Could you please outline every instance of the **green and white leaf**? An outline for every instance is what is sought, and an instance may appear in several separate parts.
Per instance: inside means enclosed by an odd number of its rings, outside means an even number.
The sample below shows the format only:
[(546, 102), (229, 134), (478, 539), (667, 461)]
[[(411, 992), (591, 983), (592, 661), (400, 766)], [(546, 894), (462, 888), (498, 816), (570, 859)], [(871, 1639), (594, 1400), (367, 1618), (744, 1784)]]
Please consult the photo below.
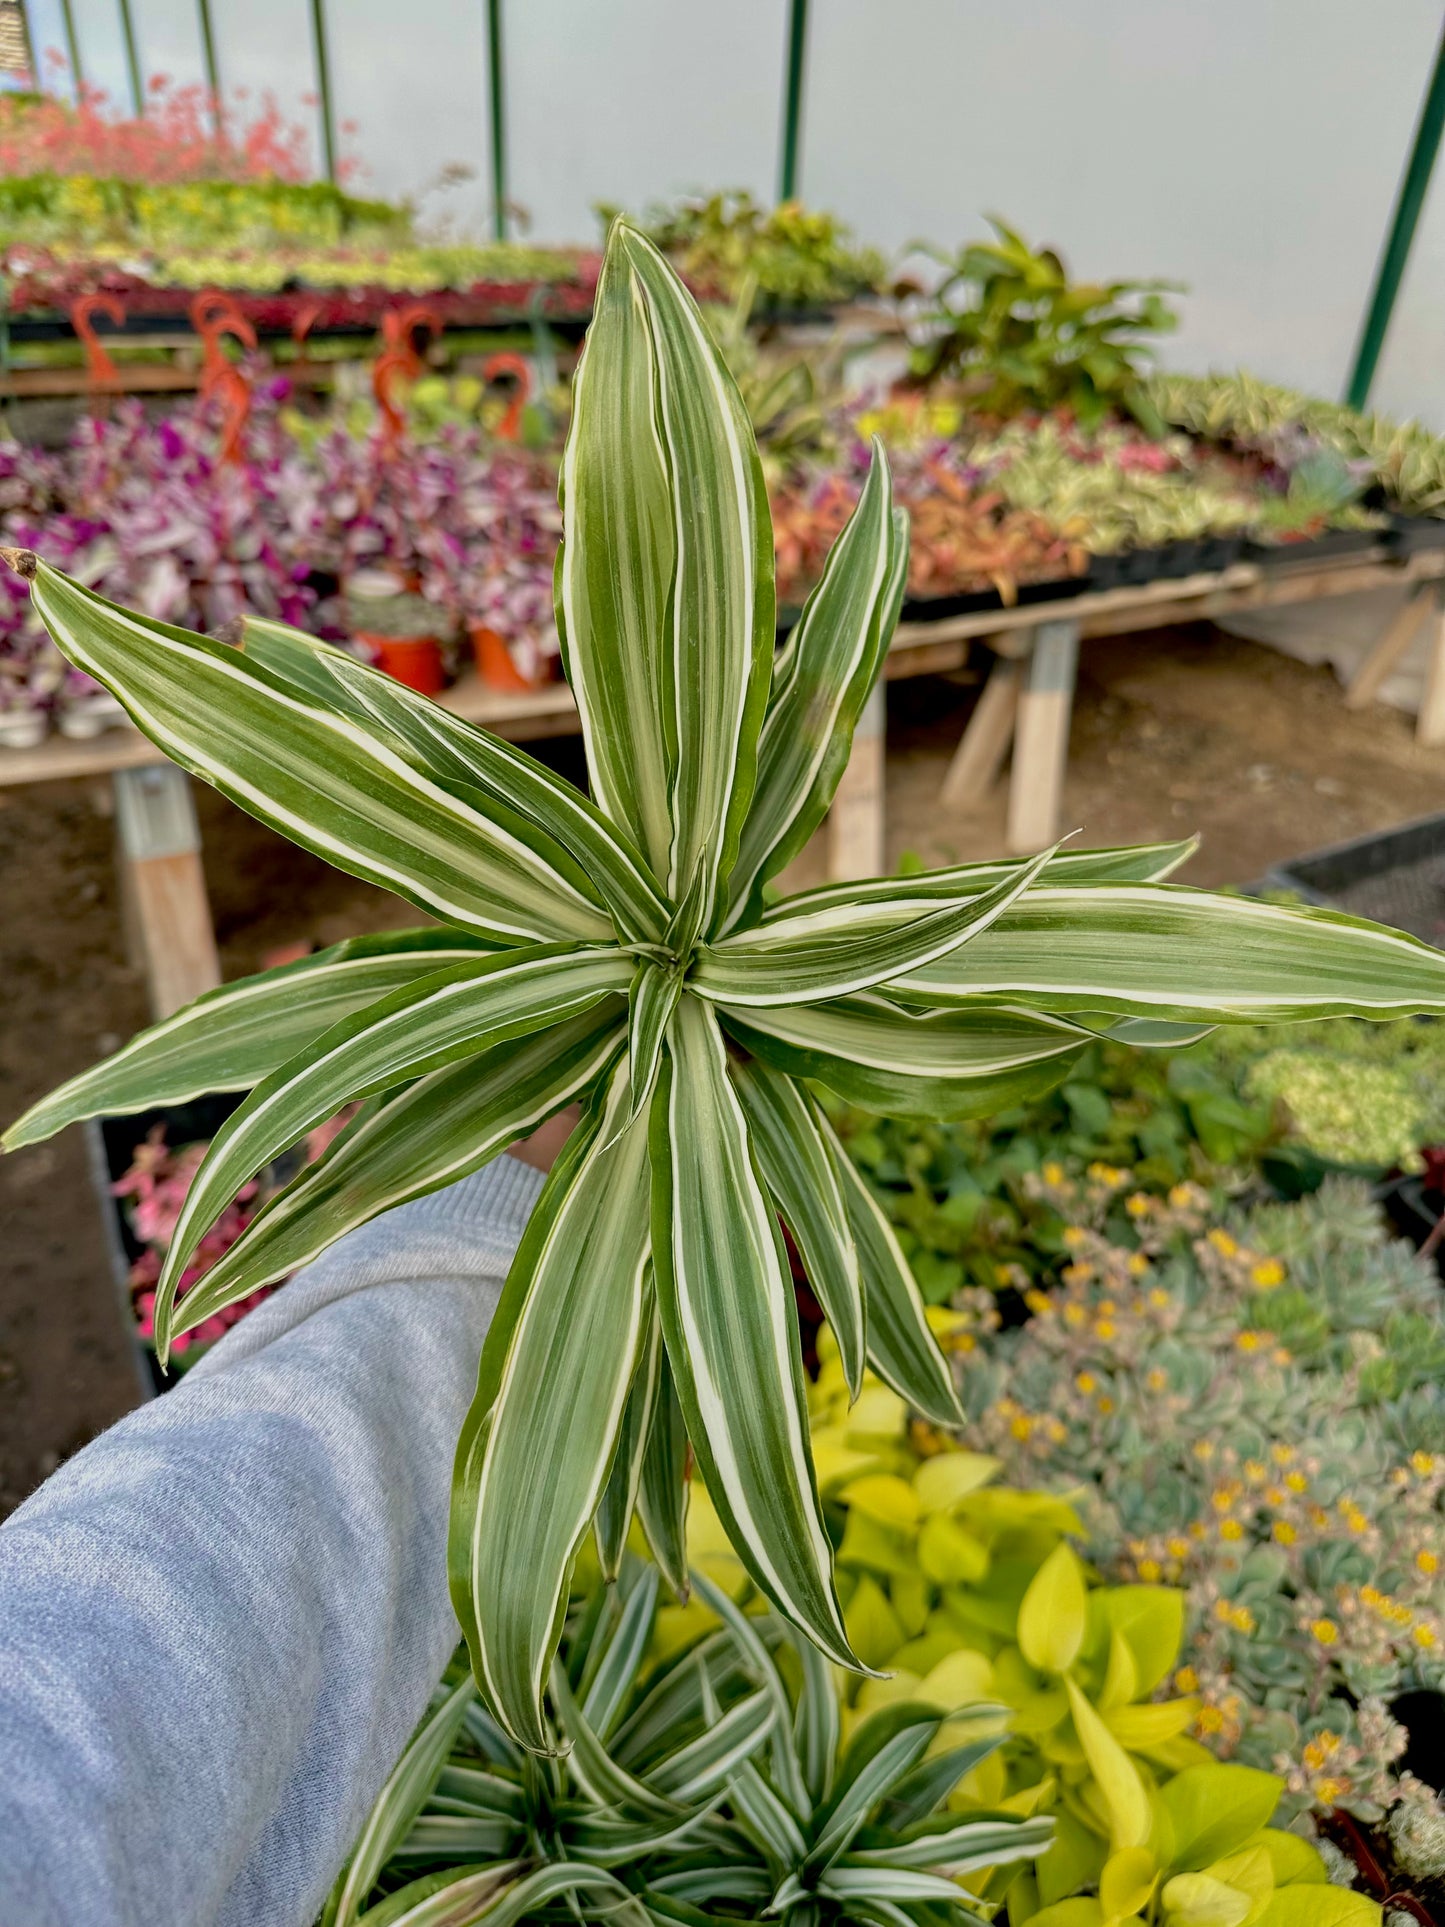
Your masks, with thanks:
[(978, 942), (891, 982), (889, 995), (930, 1008), (993, 1001), (1052, 1011), (1102, 1011), (1128, 1017), (1210, 1022), (1288, 1020), (1346, 1015), (1398, 1017), (1445, 1009), (1445, 954), (1408, 935), (1330, 911), (1284, 907), (1244, 897), (1227, 897), (1170, 885), (1134, 884), (1086, 888), (1041, 886), (1028, 892)]
[(689, 1441), (665, 1346), (660, 1354), (657, 1398), (644, 1456), (641, 1481), (636, 1496), (636, 1509), (655, 1562), (677, 1598), (685, 1602), (689, 1589), (686, 1532), (689, 1492), (688, 1465)]
[(810, 1100), (794, 1080), (772, 1069), (757, 1057), (731, 1061), (729, 1069), (743, 1105), (762, 1177), (797, 1246), (808, 1281), (836, 1339), (847, 1385), (854, 1399), (860, 1390), (866, 1361), (866, 1316), (858, 1260), (843, 1198), (829, 1152), (816, 1127)]
[(618, 1577), (636, 1504), (658, 1393), (662, 1349), (660, 1328), (654, 1315), (645, 1320), (637, 1364), (627, 1401), (612, 1467), (593, 1524), (602, 1579), (612, 1584)]
[(730, 907), (721, 927), (725, 932), (755, 908), (758, 888), (800, 852), (826, 813), (849, 755), (853, 728), (881, 667), (901, 604), (908, 546), (906, 517), (892, 509), (891, 474), (881, 442), (874, 438), (872, 462), (858, 504), (827, 558), (821, 580), (810, 595), (798, 623), (775, 661), (771, 695), (759, 742), (757, 786), (742, 830), (737, 861), (729, 879)]
[(460, 1730), (466, 1707), (475, 1697), (475, 1685), (469, 1678), (452, 1690), (421, 1724), (386, 1782), (367, 1819), (345, 1868), (340, 1874), (322, 1916), (321, 1927), (353, 1927), (385, 1863), (402, 1841), (431, 1791)]
[(659, 1311), (682, 1410), (715, 1507), (751, 1576), (773, 1603), (843, 1665), (854, 1665), (833, 1587), (832, 1558), (812, 1465), (791, 1277), (772, 1206), (756, 1170), (744, 1115), (727, 1074), (724, 1043), (709, 1010), (695, 998), (684, 996), (674, 1015), (653, 1108), (654, 1250)]
[(394, 892), (448, 922), (480, 930), (502, 942), (608, 940), (614, 928), (584, 870), (520, 813), (496, 804), (485, 816), (426, 778), (383, 740), (340, 711), (324, 710), (234, 648), (130, 613), (102, 599), (40, 562), (31, 587), (34, 606), (66, 657), (113, 691), (141, 730), (172, 758), (270, 827), (350, 873)]
[(596, 1511), (612, 1462), (643, 1329), (650, 1223), (647, 1115), (627, 1123), (630, 1093), (625, 1063), (616, 1071), (554, 1167), (517, 1253), (483, 1351), (477, 1390), (459, 1442), (449, 1550), (453, 1600), (471, 1649), (473, 1669), (489, 1707), (508, 1733), (534, 1751), (551, 1751), (541, 1697), (560, 1633), (573, 1559)]
[(868, 1313), (868, 1358), (874, 1369), (899, 1395), (937, 1424), (958, 1424), (964, 1417), (949, 1366), (928, 1326), (924, 1302), (892, 1228), (862, 1176), (839, 1141), (824, 1113), (814, 1106), (817, 1131), (830, 1152), (859, 1261)]
[(379, 1214), (432, 1192), (473, 1172), (591, 1086), (622, 1047), (621, 1000), (604, 999), (595, 1009), (495, 1047), (418, 1079), (379, 1109), (357, 1120), (335, 1140), (322, 1160), (306, 1169), (265, 1205), (234, 1244), (192, 1285), (177, 1306), (171, 1328), (176, 1334), (316, 1258), (336, 1239)]
[[(779, 900), (763, 909), (761, 922), (770, 924), (810, 917), (822, 910), (869, 905), (904, 905), (907, 915), (918, 914), (914, 906), (940, 898), (957, 899), (990, 891), (1033, 860), (1020, 857), (962, 865), (921, 873), (827, 883)], [(1164, 843), (1085, 850), (1060, 848), (1050, 862), (1050, 885), (1161, 882), (1197, 852), (1198, 837)]]
[(728, 1033), (765, 1062), (794, 1077), (815, 1078), (855, 1105), (887, 1115), (953, 1118), (991, 1114), (1050, 1089), (1061, 1080), (1090, 1036), (1066, 1020), (1001, 1006), (936, 1012), (904, 1010), (892, 1002), (890, 997), (872, 992), (811, 1006), (768, 1008), (721, 1006), (720, 1015)]
[(382, 999), (336, 1025), (262, 1081), (217, 1133), (188, 1193), (176, 1225), (157, 1286), (154, 1315), (158, 1350), (164, 1361), (172, 1332), (172, 1312), (177, 1284), (206, 1230), (240, 1189), (267, 1162), (352, 1101), (361, 1100), (587, 1010), (627, 986), (629, 962), (615, 947), (586, 950), (540, 946), (484, 957), (437, 972)]
[(85, 1117), (133, 1114), (214, 1092), (249, 1089), (342, 1018), (367, 1007), (390, 992), (448, 966), (487, 954), (494, 948), (471, 934), (444, 928), (427, 928), (353, 938), (296, 962), (208, 991), (172, 1016), (142, 1032), (118, 1052), (56, 1089), (25, 1113), (0, 1139), (7, 1150), (36, 1142)]
[(880, 928), (876, 906), (833, 908), (811, 917), (743, 932), (701, 949), (688, 986), (697, 993), (734, 1007), (793, 1005), (834, 1000), (913, 972), (982, 934), (1007, 910), (1052, 858), (1049, 849), (981, 896), (970, 896), (961, 904), (923, 905), (918, 916)]

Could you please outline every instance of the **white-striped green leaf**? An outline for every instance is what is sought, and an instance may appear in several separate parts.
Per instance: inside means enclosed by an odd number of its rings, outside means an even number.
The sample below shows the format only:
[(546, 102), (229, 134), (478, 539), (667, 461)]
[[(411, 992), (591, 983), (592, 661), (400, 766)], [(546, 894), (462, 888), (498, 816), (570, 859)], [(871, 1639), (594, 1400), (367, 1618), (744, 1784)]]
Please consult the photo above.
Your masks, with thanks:
[(952, 904), (923, 903), (915, 915), (880, 926), (880, 906), (836, 907), (811, 916), (740, 932), (699, 949), (688, 987), (701, 995), (735, 1007), (772, 1007), (829, 1001), (880, 985), (907, 972), (913, 978), (929, 962), (947, 955), (986, 932), (1034, 880), (1055, 853), (1051, 849), (1032, 859), (989, 891)]
[(388, 1778), (361, 1831), (351, 1855), (333, 1889), (322, 1917), (321, 1927), (353, 1927), (386, 1862), (406, 1834), (431, 1791), (461, 1727), (467, 1704), (475, 1697), (475, 1684), (469, 1678), (451, 1691), (423, 1721)]
[(594, 1522), (594, 1533), (602, 1578), (610, 1584), (618, 1578), (636, 1503), (657, 1397), (662, 1349), (660, 1329), (654, 1315), (645, 1321), (639, 1356), (626, 1406), (613, 1463)]
[(828, 1662), (813, 1644), (791, 1627), (786, 1630), (796, 1652), (802, 1675), (802, 1689), (798, 1696), (794, 1722), (795, 1745), (810, 1804), (818, 1808), (829, 1798), (840, 1739), (840, 1716), (838, 1696)]
[(427, 1194), (474, 1171), (582, 1093), (598, 1078), (622, 1045), (620, 1001), (604, 1000), (599, 1008), (505, 1043), (418, 1079), (381, 1108), (362, 1117), (338, 1137), (320, 1161), (306, 1169), (264, 1206), (238, 1239), (179, 1301), (171, 1330), (183, 1332), (233, 1302), (307, 1264), (344, 1233), (397, 1206)]
[[(771, 1699), (776, 1715), (772, 1738), (773, 1771), (780, 1790), (800, 1817), (809, 1812), (810, 1802), (802, 1769), (792, 1738), (792, 1707), (783, 1679), (755, 1624), (728, 1594), (699, 1570), (694, 1580), (700, 1597), (723, 1623), (733, 1641), (746, 1672), (760, 1683)], [(703, 1668), (704, 1693), (710, 1690), (706, 1672)]]
[(342, 709), (384, 736), (430, 777), (486, 812), (496, 805), (525, 814), (582, 867), (597, 887), (624, 940), (657, 940), (666, 925), (666, 906), (639, 853), (582, 792), (522, 750), (452, 713), (449, 709), (342, 651), (279, 623), (249, 617), (244, 620), (242, 647), (248, 656), (309, 691), (324, 704)]
[(858, 1254), (868, 1312), (868, 1357), (878, 1375), (922, 1414), (940, 1424), (960, 1424), (964, 1417), (949, 1367), (928, 1325), (923, 1300), (889, 1222), (822, 1112), (815, 1108), (818, 1131), (829, 1148)]
[(741, 1761), (751, 1757), (770, 1733), (778, 1714), (769, 1694), (761, 1690), (738, 1702), (691, 1742), (672, 1753), (649, 1772), (648, 1782), (682, 1804), (694, 1805), (707, 1800), (726, 1784)]
[(294, 843), (446, 920), (515, 943), (552, 940), (608, 940), (614, 929), (586, 872), (539, 828), (514, 810), (492, 804), (486, 816), (427, 778), (385, 742), (339, 711), (324, 710), (279, 677), (229, 646), (137, 616), (106, 601), (39, 561), (32, 584), (32, 601), (64, 656), (111, 689), (143, 732), (177, 762)]
[(525, 1846), (525, 1833), (514, 1822), (495, 1816), (429, 1811), (419, 1815), (391, 1856), (393, 1863), (404, 1864), (410, 1862), (435, 1863), (442, 1860), (454, 1866), (460, 1862), (497, 1861), (515, 1857)]
[(557, 1161), (514, 1259), (482, 1356), (477, 1391), (459, 1441), (449, 1551), (454, 1603), (471, 1648), (474, 1672), (492, 1712), (512, 1735), (533, 1750), (551, 1750), (541, 1705), (543, 1688), (560, 1633), (572, 1563), (608, 1479), (643, 1324), (650, 1223), (647, 1114), (627, 1125), (630, 1095), (625, 1065), (620, 1066)]
[[(481, 1768), (451, 1760), (442, 1770), (432, 1802), (440, 1810), (456, 1813), (483, 1814), (502, 1817), (520, 1825), (526, 1821), (528, 1809), (524, 1793), (516, 1782)], [(479, 1704), (474, 1704), (463, 1718), (468, 1740), (475, 1742), (477, 1718), (491, 1720)]]
[(714, 1504), (745, 1566), (767, 1597), (843, 1665), (858, 1666), (849, 1648), (833, 1586), (831, 1547), (824, 1527), (811, 1457), (792, 1281), (775, 1215), (754, 1164), (745, 1118), (727, 1074), (724, 1043), (707, 1006), (685, 995), (673, 1016), (653, 1108), (654, 1252), (659, 1310), (680, 1404)]
[(567, 671), (579, 704), (595, 797), (607, 814), (630, 830), (677, 904), (703, 872), (705, 911), (731, 863), (751, 792), (774, 645), (773, 557), (766, 494), (750, 425), (734, 384), (690, 296), (650, 243), (621, 221), (610, 235), (585, 355), (574, 387), (572, 424), (563, 465), (564, 538), (559, 567), (559, 611)]
[(1219, 896), (1173, 885), (1103, 885), (1089, 888), (1045, 885), (1029, 891), (978, 942), (890, 983), (890, 995), (933, 1007), (998, 1000), (1049, 1010), (1102, 1011), (1128, 1017), (1210, 1022), (1288, 1020), (1343, 1015), (1397, 1017), (1445, 1009), (1445, 954), (1407, 935), (1331, 911), (1286, 908), (1248, 898)]
[(834, 1866), (818, 1881), (818, 1891), (837, 1901), (845, 1908), (865, 1902), (935, 1902), (959, 1909), (969, 1921), (981, 1921), (970, 1905), (977, 1900), (945, 1876), (916, 1871)]
[(337, 1021), (406, 984), (490, 950), (482, 939), (449, 928), (425, 928), (353, 938), (299, 961), (211, 990), (39, 1101), (6, 1132), (0, 1142), (8, 1150), (44, 1139), (71, 1123), (93, 1116), (130, 1114), (216, 1092), (249, 1089)]
[(701, 1904), (717, 1900), (729, 1900), (744, 1904), (756, 1901), (760, 1910), (772, 1897), (773, 1883), (765, 1868), (752, 1866), (745, 1862), (720, 1860), (716, 1863), (664, 1872), (651, 1879), (649, 1891), (680, 1900)]
[(172, 1315), (177, 1285), (204, 1233), (239, 1190), (266, 1163), (352, 1101), (364, 1099), (590, 1009), (627, 985), (630, 962), (616, 949), (577, 950), (559, 946), (539, 946), (523, 951), (509, 951), (447, 968), (395, 992), (338, 1023), (262, 1081), (220, 1129), (195, 1178), (178, 1219), (157, 1286), (155, 1324), (158, 1351), (164, 1361), (173, 1332)]
[(689, 1492), (688, 1437), (665, 1346), (660, 1355), (657, 1399), (644, 1456), (641, 1481), (636, 1496), (636, 1509), (655, 1562), (679, 1601), (686, 1601), (689, 1589), (686, 1532)]
[(560, 1734), (571, 1747), (567, 1767), (589, 1798), (597, 1807), (619, 1809), (625, 1813), (665, 1819), (670, 1827), (683, 1815), (680, 1804), (655, 1792), (652, 1787), (620, 1766), (609, 1754), (576, 1704), (560, 1660), (553, 1658), (551, 1665), (551, 1693)]
[(866, 1358), (866, 1316), (858, 1263), (841, 1190), (827, 1149), (814, 1123), (810, 1102), (794, 1080), (752, 1057), (730, 1063), (730, 1071), (741, 1098), (762, 1176), (796, 1243), (808, 1281), (837, 1341), (845, 1378), (854, 1399), (861, 1387)]
[(824, 817), (850, 753), (853, 728), (875, 680), (895, 626), (906, 574), (908, 541), (906, 516), (892, 509), (891, 475), (881, 442), (874, 437), (872, 463), (856, 508), (828, 556), (822, 577), (775, 663), (771, 695), (759, 743), (757, 786), (742, 830), (737, 861), (729, 879), (730, 908), (723, 928), (754, 917), (757, 888), (799, 853)]
[[(1005, 1736), (1003, 1732), (926, 1759), (890, 1790), (883, 1815), (887, 1824), (896, 1831), (901, 1831), (928, 1818), (967, 1773), (1003, 1745)], [(975, 1706), (971, 1711), (976, 1717), (983, 1709)], [(1008, 1709), (999, 1709), (1002, 1718)]]
[(842, 1863), (850, 1867), (877, 1867), (946, 1871), (953, 1876), (991, 1865), (1005, 1865), (1021, 1859), (1038, 1857), (1050, 1844), (1054, 1828), (1052, 1816), (1042, 1815), (1029, 1818), (1003, 1815), (963, 1818), (943, 1815), (912, 1832), (907, 1839), (891, 1841), (885, 1848), (851, 1850)]
[(619, 1927), (651, 1927), (641, 1902), (613, 1876), (602, 1869), (581, 1863), (552, 1861), (523, 1878), (514, 1878), (524, 1863), (504, 1863), (499, 1866), (450, 1870), (425, 1877), (398, 1892), (363, 1916), (363, 1927), (472, 1927), (472, 1923), (485, 1920), (489, 1927), (518, 1927), (564, 1895), (586, 1893), (596, 1896), (589, 1915), (617, 1922)]
[[(986, 892), (1025, 866), (1032, 859), (1014, 858), (963, 865), (916, 874), (829, 883), (779, 900), (765, 909), (761, 920), (766, 924), (786, 921), (836, 907), (899, 903), (912, 906), (941, 897), (957, 899)], [(1063, 848), (1054, 855), (1050, 867), (1050, 884), (1096, 884), (1162, 881), (1190, 858), (1198, 848), (1198, 838), (1165, 843), (1086, 850)]]
[(658, 1591), (658, 1570), (641, 1562), (636, 1562), (630, 1588), (624, 1581), (625, 1601), (611, 1636), (590, 1679), (586, 1681), (582, 1709), (588, 1723), (604, 1742), (609, 1738), (619, 1718), (645, 1656), (653, 1627)]
[(797, 1821), (786, 1805), (766, 1782), (751, 1761), (747, 1759), (734, 1772), (729, 1783), (729, 1796), (735, 1822), (779, 1872), (796, 1864), (806, 1851), (806, 1844)]
[(628, 1050), (633, 1089), (634, 1115), (650, 1096), (656, 1077), (667, 1026), (683, 989), (681, 970), (645, 959), (639, 963), (629, 994)]
[(747, 1049), (790, 1076), (815, 1078), (850, 1102), (882, 1114), (950, 1118), (993, 1114), (1045, 1092), (1060, 1081), (1089, 1036), (1067, 1021), (1003, 1007), (935, 1012), (904, 1010), (874, 992), (828, 1003), (771, 1009), (722, 1007), (724, 1027)]
[(942, 1724), (937, 1709), (906, 1703), (885, 1708), (864, 1721), (855, 1733), (839, 1769), (833, 1797), (820, 1814), (803, 1870), (816, 1875), (829, 1869), (847, 1849), (873, 1809), (896, 1782), (916, 1765)]

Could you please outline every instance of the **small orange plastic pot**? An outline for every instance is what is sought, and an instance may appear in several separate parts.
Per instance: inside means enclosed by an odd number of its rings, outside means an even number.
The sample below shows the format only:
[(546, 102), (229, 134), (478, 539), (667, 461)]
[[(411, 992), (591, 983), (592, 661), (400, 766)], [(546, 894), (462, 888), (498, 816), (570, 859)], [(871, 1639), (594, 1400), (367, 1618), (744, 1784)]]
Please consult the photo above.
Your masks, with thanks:
[(375, 652), (377, 666), (398, 681), (418, 692), (430, 696), (438, 695), (445, 689), (447, 681), (440, 643), (434, 636), (385, 637), (358, 629), (355, 637)]
[(518, 693), (535, 687), (517, 668), (507, 644), (500, 634), (486, 625), (473, 624), (469, 631), (478, 672), (484, 682), (494, 689)]

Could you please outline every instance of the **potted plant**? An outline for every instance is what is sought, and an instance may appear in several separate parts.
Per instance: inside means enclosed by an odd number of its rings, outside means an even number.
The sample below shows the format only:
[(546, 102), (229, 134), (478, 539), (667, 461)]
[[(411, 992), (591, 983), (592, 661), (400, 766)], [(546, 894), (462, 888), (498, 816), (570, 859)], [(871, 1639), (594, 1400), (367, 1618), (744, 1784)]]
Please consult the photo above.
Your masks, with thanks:
[[(1222, 1022), (1343, 1012), (1383, 1016), (1445, 1008), (1445, 956), (1377, 925), (1163, 884), (1182, 848), (1082, 852), (829, 887), (775, 902), (764, 888), (822, 821), (888, 645), (906, 574), (907, 537), (880, 444), (856, 510), (776, 663), (772, 536), (757, 449), (739, 397), (688, 293), (650, 242), (620, 221), (609, 242), (563, 465), (557, 616), (590, 768), (590, 799), (527, 756), (330, 647), (275, 623), (247, 621), (240, 649), (126, 613), (24, 552), (7, 551), (64, 654), (111, 688), (157, 745), (280, 832), (443, 920), (388, 939), (392, 990), (377, 996), (377, 956), (308, 961), (211, 993), (35, 1107), (7, 1135), (21, 1145), (103, 1109), (136, 1110), (222, 1078), (252, 1093), (220, 1130), (189, 1194), (156, 1288), (156, 1345), (294, 1267), (355, 1224), (478, 1167), (553, 1111), (581, 1099), (585, 1115), (549, 1176), (510, 1273), (457, 1450), (451, 1583), (479, 1686), (496, 1721), (524, 1748), (551, 1745), (542, 1705), (578, 1548), (601, 1505), (616, 1535), (639, 1509), (665, 1575), (684, 1584), (685, 1441), (743, 1566), (773, 1608), (840, 1664), (853, 1667), (810, 1452), (791, 1279), (778, 1218), (788, 1222), (855, 1389), (867, 1365), (927, 1417), (957, 1418), (955, 1386), (895, 1240), (802, 1079), (819, 1078), (849, 1100), (922, 1116), (987, 1114), (1058, 1082), (1100, 1030), (1158, 1044)], [(357, 1119), (177, 1304), (176, 1286), (215, 1213), (279, 1150), (355, 1099)]]

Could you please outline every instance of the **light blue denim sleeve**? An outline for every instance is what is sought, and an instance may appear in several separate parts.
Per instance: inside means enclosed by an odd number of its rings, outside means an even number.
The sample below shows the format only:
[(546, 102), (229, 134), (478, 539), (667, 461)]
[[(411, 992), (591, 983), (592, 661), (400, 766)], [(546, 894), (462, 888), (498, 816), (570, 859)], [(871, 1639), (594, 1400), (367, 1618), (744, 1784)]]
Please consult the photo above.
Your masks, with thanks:
[(0, 1528), (0, 1924), (24, 1927), (308, 1927), (457, 1640), (444, 1567), (452, 1454), (501, 1282), (542, 1179), (508, 1156), (472, 1178), (387, 1215), (342, 1241), (229, 1332), (171, 1393), (134, 1412), (67, 1463)]

